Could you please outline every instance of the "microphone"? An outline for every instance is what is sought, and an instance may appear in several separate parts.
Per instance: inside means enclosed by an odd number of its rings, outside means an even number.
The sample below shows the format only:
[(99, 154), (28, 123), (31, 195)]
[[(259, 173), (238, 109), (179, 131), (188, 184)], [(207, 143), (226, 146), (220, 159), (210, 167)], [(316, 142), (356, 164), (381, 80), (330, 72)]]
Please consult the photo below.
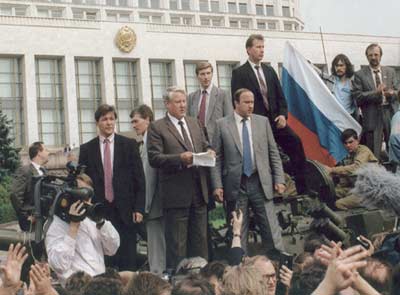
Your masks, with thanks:
[(374, 164), (366, 164), (356, 171), (357, 179), (355, 183), (355, 187), (350, 191), (361, 198), (361, 204), (366, 207), (372, 209), (378, 208), (393, 212), (398, 216), (400, 216), (400, 177), (388, 171), (381, 166)]

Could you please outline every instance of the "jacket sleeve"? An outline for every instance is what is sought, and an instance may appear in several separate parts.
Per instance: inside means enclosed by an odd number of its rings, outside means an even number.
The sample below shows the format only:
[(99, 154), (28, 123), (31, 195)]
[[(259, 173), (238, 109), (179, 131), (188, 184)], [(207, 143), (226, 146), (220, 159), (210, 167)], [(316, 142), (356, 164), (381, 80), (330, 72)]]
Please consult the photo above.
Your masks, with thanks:
[(144, 213), (145, 199), (145, 179), (142, 161), (140, 155), (138, 145), (135, 140), (130, 139), (129, 142), (130, 142), (129, 149), (131, 151), (130, 164), (130, 170), (134, 184), (134, 189), (135, 199), (133, 211), (136, 212)]
[(27, 171), (25, 171), (26, 167), (19, 167), (14, 176), (11, 186), (11, 201), (13, 206), (16, 211), (20, 211), (24, 203), (24, 200), (25, 194), (27, 190), (27, 186), (30, 182), (29, 177), (31, 177)]
[(286, 119), (288, 116), (288, 109), (286, 100), (279, 80), (277, 75), (275, 71), (272, 67), (268, 67), (271, 74), (273, 78), (275, 87), (276, 95), (276, 99), (278, 107), (277, 113), (280, 115), (284, 116)]
[(213, 138), (213, 142), (216, 154), (216, 165), (210, 169), (211, 179), (212, 190), (214, 190), (218, 188), (223, 188), (222, 179), (222, 173), (223, 169), (224, 161), (223, 142), (222, 142), (220, 122), (217, 121), (216, 128)]
[(269, 158), (270, 165), (272, 173), (273, 183), (276, 184), (285, 184), (285, 181), (283, 168), (282, 163), (277, 145), (274, 138), (270, 124), (268, 119), (265, 120), (266, 124), (267, 138), (268, 142)]

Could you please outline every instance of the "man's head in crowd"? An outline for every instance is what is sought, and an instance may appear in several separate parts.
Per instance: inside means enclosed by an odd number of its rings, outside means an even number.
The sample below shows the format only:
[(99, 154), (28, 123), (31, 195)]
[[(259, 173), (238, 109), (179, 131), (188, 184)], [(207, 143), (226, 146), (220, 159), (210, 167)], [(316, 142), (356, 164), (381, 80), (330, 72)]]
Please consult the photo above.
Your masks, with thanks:
[(178, 283), (177, 284), (172, 290), (171, 295), (215, 295), (214, 289), (210, 283), (199, 275), (190, 275), (190, 276), (184, 279)]
[(351, 78), (354, 74), (354, 68), (349, 59), (346, 55), (342, 54), (339, 54), (333, 59), (331, 69), (332, 74), (340, 78), (344, 76), (348, 77), (346, 78)]
[(214, 288), (216, 295), (220, 295), (222, 291), (222, 282), (224, 273), (227, 266), (227, 264), (223, 262), (219, 261), (215, 261), (208, 263), (202, 270), (201, 268), (200, 275), (209, 281), (210, 283)]
[(224, 275), (223, 281), (224, 289), (224, 294), (237, 295), (269, 295), (273, 293), (268, 292), (267, 286), (263, 278), (258, 269), (252, 266), (240, 265), (242, 266), (238, 266), (228, 267)]
[(101, 104), (98, 108), (95, 113), (95, 116), (96, 124), (99, 130), (100, 135), (107, 138), (113, 134), (115, 130), (115, 123), (117, 118), (117, 114), (115, 108), (112, 106), (105, 104)]
[(304, 252), (310, 253), (314, 255), (316, 251), (320, 249), (322, 245), (328, 245), (330, 244), (328, 239), (323, 235), (321, 235), (313, 232), (306, 236), (304, 243)]
[(196, 65), (196, 69), (195, 70), (197, 78), (202, 89), (206, 89), (210, 86), (212, 82), (213, 72), (213, 68), (210, 62), (201, 62)]
[(71, 275), (67, 280), (65, 286), (66, 291), (70, 294), (73, 295), (78, 295), (82, 294), (83, 290), (88, 284), (92, 279), (92, 277), (86, 273), (82, 271), (78, 271)]
[(367, 258), (367, 264), (364, 268), (358, 269), (361, 275), (368, 283), (380, 293), (389, 292), (391, 283), (392, 271), (390, 265), (376, 259), (372, 258)]
[(355, 152), (357, 149), (359, 145), (359, 139), (356, 131), (352, 129), (347, 129), (343, 131), (341, 135), (341, 139), (346, 149), (349, 153)]
[(127, 289), (126, 287), (125, 295), (171, 295), (171, 285), (159, 277), (149, 272), (141, 272), (132, 278), (128, 284)]
[(243, 88), (237, 90), (234, 94), (234, 96), (235, 112), (242, 117), (245, 118), (249, 117), (253, 113), (254, 107), (254, 96), (253, 94), (250, 90)]
[(172, 86), (167, 88), (167, 92), (164, 96), (164, 102), (169, 114), (179, 120), (183, 118), (186, 114), (187, 106), (186, 95), (186, 91), (182, 88), (180, 88), (176, 86)]
[(379, 44), (374, 43), (372, 44), (370, 44), (366, 49), (365, 53), (368, 60), (370, 66), (375, 69), (379, 68), (381, 60), (383, 54), (382, 49)]
[(83, 291), (82, 295), (123, 295), (123, 288), (122, 283), (118, 280), (109, 278), (99, 277), (97, 278), (93, 278), (86, 286)]
[(48, 162), (49, 158), (49, 152), (45, 146), (43, 142), (34, 142), (29, 148), (29, 156), (32, 162), (34, 162), (39, 165), (42, 166), (46, 164)]
[(248, 37), (248, 38), (246, 42), (246, 50), (250, 61), (258, 65), (262, 60), (264, 56), (264, 37), (260, 34), (253, 34)]
[(289, 291), (289, 295), (309, 295), (313, 293), (313, 292), (318, 286), (322, 281), (325, 275), (326, 270), (325, 266), (317, 262), (316, 262), (306, 267), (305, 267), (301, 273), (295, 273), (292, 279), (291, 287)]
[(246, 258), (243, 264), (246, 266), (250, 266), (255, 268), (260, 273), (262, 277), (264, 282), (266, 282), (269, 294), (275, 294), (276, 290), (277, 281), (277, 277), (276, 270), (271, 260), (269, 259), (265, 256), (261, 255), (257, 255), (252, 257)]
[(130, 115), (132, 127), (133, 127), (138, 135), (144, 135), (147, 130), (150, 123), (154, 120), (154, 116), (152, 111), (150, 107), (144, 104), (139, 106), (132, 111)]

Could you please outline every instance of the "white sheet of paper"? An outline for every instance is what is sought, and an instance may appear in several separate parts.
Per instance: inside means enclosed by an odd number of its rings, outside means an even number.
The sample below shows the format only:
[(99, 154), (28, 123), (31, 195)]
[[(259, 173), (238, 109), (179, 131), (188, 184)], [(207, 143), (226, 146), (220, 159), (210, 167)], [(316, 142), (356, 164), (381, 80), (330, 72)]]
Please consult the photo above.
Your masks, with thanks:
[(211, 167), (215, 167), (216, 161), (215, 157), (211, 154), (213, 153), (206, 152), (202, 152), (204, 153), (194, 153), (193, 156), (193, 164), (194, 166)]

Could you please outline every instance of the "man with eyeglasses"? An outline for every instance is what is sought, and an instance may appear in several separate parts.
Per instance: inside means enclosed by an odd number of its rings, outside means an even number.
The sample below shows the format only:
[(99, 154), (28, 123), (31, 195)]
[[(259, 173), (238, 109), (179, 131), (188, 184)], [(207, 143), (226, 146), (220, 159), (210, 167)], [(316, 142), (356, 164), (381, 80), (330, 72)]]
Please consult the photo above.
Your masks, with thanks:
[(370, 149), (366, 146), (359, 144), (359, 139), (355, 130), (351, 129), (345, 129), (341, 135), (341, 139), (348, 153), (348, 155), (335, 167), (331, 167), (325, 166), (325, 168), (337, 183), (335, 188), (336, 196), (339, 199), (334, 203), (338, 209), (345, 210), (361, 206), (360, 205), (360, 197), (350, 193), (350, 191), (354, 184), (354, 172), (364, 164), (369, 163), (377, 163), (378, 161)]

